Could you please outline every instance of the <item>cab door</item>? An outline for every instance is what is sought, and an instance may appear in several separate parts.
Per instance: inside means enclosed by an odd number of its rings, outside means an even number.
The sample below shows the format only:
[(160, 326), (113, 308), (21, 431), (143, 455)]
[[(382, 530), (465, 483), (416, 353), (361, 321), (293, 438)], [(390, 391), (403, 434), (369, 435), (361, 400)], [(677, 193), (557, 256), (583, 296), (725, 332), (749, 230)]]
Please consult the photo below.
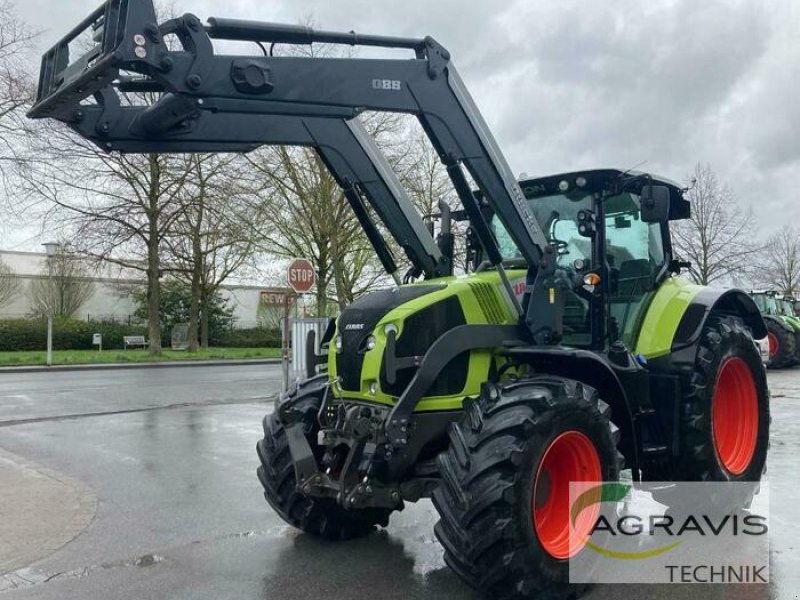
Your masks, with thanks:
[(661, 223), (647, 223), (641, 220), (639, 196), (626, 193), (607, 199), (604, 212), (605, 239), (605, 250), (609, 277), (607, 310), (609, 338), (611, 342), (620, 340), (629, 348), (634, 348), (641, 322), (655, 290), (666, 260), (663, 229)]

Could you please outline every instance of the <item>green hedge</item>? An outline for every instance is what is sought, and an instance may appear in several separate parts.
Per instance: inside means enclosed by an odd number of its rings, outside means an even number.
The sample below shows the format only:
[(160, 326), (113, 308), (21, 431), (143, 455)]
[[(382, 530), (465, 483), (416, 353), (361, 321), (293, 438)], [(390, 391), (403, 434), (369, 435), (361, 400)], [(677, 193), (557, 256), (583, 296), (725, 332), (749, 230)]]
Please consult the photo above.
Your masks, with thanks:
[(279, 330), (256, 328), (240, 329), (223, 332), (209, 338), (209, 345), (213, 347), (231, 347), (246, 348), (281, 347), (281, 335)]
[[(142, 326), (133, 326), (125, 324), (89, 322), (73, 319), (54, 319), (53, 330), (53, 348), (57, 350), (70, 350), (93, 349), (92, 338), (94, 333), (103, 334), (103, 348), (123, 348), (123, 335), (147, 335), (147, 328)], [(43, 350), (46, 346), (47, 328), (45, 319), (17, 319), (13, 320), (0, 320), (0, 351), (33, 350)]]
[[(123, 348), (123, 336), (142, 335), (149, 340), (148, 327), (115, 323), (89, 322), (73, 319), (55, 319), (53, 329), (53, 348), (57, 350), (70, 350), (93, 349), (92, 338), (95, 332), (103, 335), (103, 349)], [(39, 350), (46, 348), (46, 319), (14, 319), (12, 320), (0, 320), (0, 351)], [(247, 348), (280, 347), (281, 343), (280, 331), (255, 328), (224, 332), (209, 339), (211, 347), (238, 347)], [(165, 347), (169, 345), (169, 336), (162, 334), (162, 340)]]

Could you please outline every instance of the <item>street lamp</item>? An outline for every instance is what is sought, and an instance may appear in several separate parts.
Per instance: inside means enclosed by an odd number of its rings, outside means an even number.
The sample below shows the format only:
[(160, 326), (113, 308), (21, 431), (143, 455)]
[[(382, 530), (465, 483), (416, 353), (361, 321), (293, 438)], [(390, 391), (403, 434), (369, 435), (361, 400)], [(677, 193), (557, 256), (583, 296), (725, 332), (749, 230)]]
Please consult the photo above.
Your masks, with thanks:
[(56, 256), (61, 250), (61, 245), (56, 242), (48, 242), (41, 245), (45, 247), (47, 258), (48, 275), (47, 330), (47, 355), (46, 362), (47, 366), (52, 366), (52, 345), (54, 306), (52, 284), (52, 258)]

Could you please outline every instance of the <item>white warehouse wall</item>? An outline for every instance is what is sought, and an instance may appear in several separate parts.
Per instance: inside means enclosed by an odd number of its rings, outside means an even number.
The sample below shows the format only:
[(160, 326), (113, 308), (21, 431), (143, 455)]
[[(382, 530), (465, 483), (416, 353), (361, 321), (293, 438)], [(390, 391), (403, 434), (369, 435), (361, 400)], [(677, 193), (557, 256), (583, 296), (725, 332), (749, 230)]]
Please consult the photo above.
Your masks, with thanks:
[[(126, 320), (135, 311), (135, 305), (130, 296), (130, 288), (143, 285), (141, 274), (135, 270), (127, 269), (104, 262), (89, 278), (95, 283), (93, 296), (80, 308), (75, 318), (96, 320), (103, 319)], [(12, 269), (21, 282), (21, 289), (12, 302), (0, 308), (0, 318), (24, 318), (30, 315), (31, 305), (28, 293), (28, 287), (32, 281), (46, 277), (46, 255), (42, 253), (7, 251), (0, 251), (0, 260)], [(261, 293), (266, 287), (243, 285), (223, 285), (221, 291), (222, 295), (234, 310), (237, 328), (255, 327), (258, 321), (258, 309)]]

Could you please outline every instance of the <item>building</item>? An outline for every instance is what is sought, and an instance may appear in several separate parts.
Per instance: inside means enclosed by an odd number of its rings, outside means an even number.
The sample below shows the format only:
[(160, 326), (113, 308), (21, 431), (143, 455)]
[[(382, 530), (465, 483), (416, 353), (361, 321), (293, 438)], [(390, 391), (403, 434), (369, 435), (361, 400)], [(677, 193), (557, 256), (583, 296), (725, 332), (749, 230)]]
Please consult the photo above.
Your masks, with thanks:
[[(96, 321), (101, 320), (128, 321), (133, 319), (133, 314), (136, 308), (130, 293), (133, 288), (144, 285), (143, 274), (139, 271), (104, 262), (97, 266), (93, 266), (86, 278), (94, 284), (89, 299), (83, 303), (75, 315), (76, 318)], [(47, 278), (47, 260), (46, 253), (9, 251), (0, 251), (0, 260), (13, 270), (15, 276), (20, 281), (19, 290), (10, 302), (0, 308), (0, 318), (27, 318), (32, 314), (31, 282)], [(243, 328), (261, 325), (272, 326), (277, 308), (262, 304), (262, 297), (271, 298), (277, 290), (260, 286), (231, 284), (222, 286), (221, 293), (233, 309), (236, 320), (236, 327)]]

